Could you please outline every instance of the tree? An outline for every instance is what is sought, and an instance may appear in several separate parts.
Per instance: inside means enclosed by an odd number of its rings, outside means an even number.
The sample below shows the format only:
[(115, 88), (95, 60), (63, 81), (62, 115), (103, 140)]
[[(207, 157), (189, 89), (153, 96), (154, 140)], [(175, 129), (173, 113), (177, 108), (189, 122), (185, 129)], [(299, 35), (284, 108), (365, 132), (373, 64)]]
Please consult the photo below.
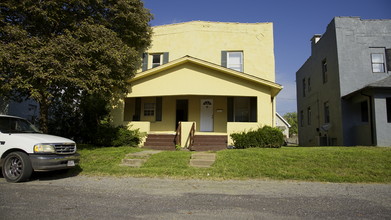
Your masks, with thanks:
[(298, 134), (298, 128), (297, 113), (295, 112), (290, 112), (285, 114), (284, 113), (283, 117), (291, 126), (289, 130), (289, 136), (296, 135)]
[(71, 105), (79, 103), (83, 96), (98, 95), (108, 100), (117, 92), (123, 94), (128, 92), (128, 85), (126, 80), (133, 76), (141, 64), (140, 54), (149, 46), (152, 32), (149, 23), (152, 17), (149, 11), (143, 7), (142, 1), (138, 0), (45, 0), (41, 1), (31, 0), (2, 0), (0, 6), (0, 96), (20, 101), (25, 98), (33, 99), (40, 104), (40, 126), (43, 131), (47, 132), (49, 108), (55, 101)]

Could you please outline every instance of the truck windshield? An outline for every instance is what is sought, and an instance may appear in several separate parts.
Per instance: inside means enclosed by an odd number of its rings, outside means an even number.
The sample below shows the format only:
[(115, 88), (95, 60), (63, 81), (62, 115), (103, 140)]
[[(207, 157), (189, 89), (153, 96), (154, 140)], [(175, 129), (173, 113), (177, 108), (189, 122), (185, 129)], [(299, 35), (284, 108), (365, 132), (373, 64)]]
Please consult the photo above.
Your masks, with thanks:
[(5, 133), (40, 133), (40, 131), (33, 125), (26, 120), (20, 118), (6, 117), (0, 117), (0, 132)]

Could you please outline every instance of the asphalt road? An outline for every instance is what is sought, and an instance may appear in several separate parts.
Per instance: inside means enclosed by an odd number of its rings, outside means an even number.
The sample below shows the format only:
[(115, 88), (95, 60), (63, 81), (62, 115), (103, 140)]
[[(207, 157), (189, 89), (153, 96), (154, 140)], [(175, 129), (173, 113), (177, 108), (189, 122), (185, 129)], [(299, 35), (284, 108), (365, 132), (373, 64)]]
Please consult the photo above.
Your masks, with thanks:
[(0, 219), (148, 219), (314, 219), (391, 219), (391, 184), (345, 184), (258, 180), (242, 181), (231, 180), (227, 181), (187, 180), (181, 180), (150, 178), (123, 178), (78, 176), (62, 178), (57, 176), (51, 177), (51, 173), (39, 176), (35, 176), (32, 181), (24, 183), (14, 184), (7, 183), (4, 178), (0, 178)]

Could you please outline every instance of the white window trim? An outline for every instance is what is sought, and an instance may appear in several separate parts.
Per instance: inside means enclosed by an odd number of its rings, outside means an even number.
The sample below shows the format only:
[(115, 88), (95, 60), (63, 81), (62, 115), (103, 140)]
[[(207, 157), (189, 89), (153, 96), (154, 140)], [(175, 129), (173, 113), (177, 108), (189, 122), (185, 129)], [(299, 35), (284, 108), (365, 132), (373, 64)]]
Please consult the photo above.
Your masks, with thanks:
[[(154, 68), (162, 65), (163, 63), (163, 53), (154, 53), (150, 54), (151, 59), (150, 59), (151, 61), (150, 68)], [(154, 66), (155, 63), (153, 61), (154, 56), (158, 56), (160, 57), (159, 64), (160, 65)]]
[[(243, 51), (227, 51), (227, 68), (228, 68), (238, 71), (243, 72), (244, 68), (242, 67), (244, 66), (243, 63)], [(231, 67), (232, 64), (230, 62), (230, 54), (232, 54), (233, 53), (239, 53), (240, 55), (240, 70), (235, 69)], [(237, 65), (236, 63), (235, 65)]]

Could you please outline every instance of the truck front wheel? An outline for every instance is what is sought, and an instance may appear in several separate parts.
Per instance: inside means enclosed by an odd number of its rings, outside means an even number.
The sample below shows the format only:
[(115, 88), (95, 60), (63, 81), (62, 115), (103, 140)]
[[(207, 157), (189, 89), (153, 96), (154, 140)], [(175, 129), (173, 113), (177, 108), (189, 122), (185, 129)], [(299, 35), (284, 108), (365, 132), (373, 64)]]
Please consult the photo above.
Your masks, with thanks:
[(4, 163), (2, 167), (2, 173), (5, 179), (9, 182), (21, 182), (25, 181), (30, 178), (31, 175), (33, 170), (32, 167), (31, 162), (27, 154), (26, 154), (22, 152), (12, 152), (5, 157)]

